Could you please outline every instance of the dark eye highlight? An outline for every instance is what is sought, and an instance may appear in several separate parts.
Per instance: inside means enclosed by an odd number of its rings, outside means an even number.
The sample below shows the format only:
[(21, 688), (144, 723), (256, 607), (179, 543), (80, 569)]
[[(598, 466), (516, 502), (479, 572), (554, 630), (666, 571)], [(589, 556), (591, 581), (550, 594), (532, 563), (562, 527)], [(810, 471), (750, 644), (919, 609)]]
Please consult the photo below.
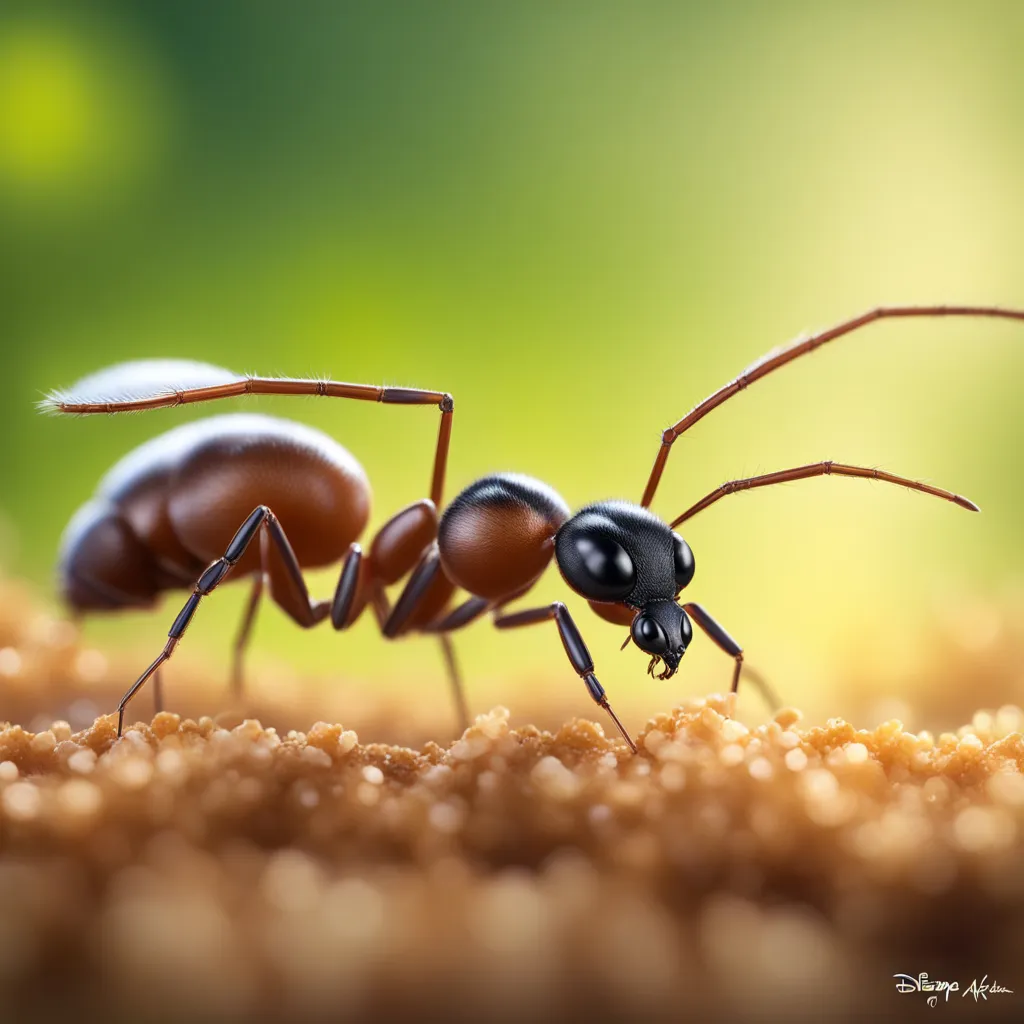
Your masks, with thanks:
[(695, 573), (695, 560), (691, 549), (687, 542), (677, 534), (673, 532), (674, 562), (675, 578), (677, 591), (686, 587), (692, 580)]
[(635, 584), (636, 574), (632, 560), (623, 547), (607, 536), (595, 535), (577, 537), (575, 545), (581, 564), (587, 578), (586, 595), (596, 600), (618, 600), (629, 594)]
[(661, 626), (651, 617), (646, 615), (640, 615), (634, 621), (631, 627), (631, 633), (634, 641), (639, 648), (653, 655), (662, 655), (668, 651), (668, 642), (667, 637)]

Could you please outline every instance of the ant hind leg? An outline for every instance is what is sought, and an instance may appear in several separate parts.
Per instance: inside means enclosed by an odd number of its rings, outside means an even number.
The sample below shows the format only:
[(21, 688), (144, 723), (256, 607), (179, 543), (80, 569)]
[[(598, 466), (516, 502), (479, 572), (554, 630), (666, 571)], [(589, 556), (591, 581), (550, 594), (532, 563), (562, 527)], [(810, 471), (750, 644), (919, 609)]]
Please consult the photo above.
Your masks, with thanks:
[(605, 710), (634, 754), (638, 753), (636, 745), (611, 707), (604, 689), (594, 673), (594, 662), (578, 629), (564, 604), (559, 601), (548, 605), (512, 613), (497, 613), (494, 618), (494, 625), (500, 629), (516, 628), (554, 620), (567, 656), (573, 668), (584, 683), (592, 699)]
[(252, 512), (237, 531), (221, 558), (211, 563), (198, 579), (191, 594), (172, 624), (163, 650), (123, 696), (118, 706), (118, 737), (122, 734), (125, 709), (140, 688), (170, 659), (204, 597), (208, 596), (225, 579), (256, 537), (260, 535), (262, 568), (270, 584), (270, 592), (275, 602), (300, 626), (310, 628), (326, 617), (330, 610), (329, 603), (312, 601), (305, 586), (300, 567), (280, 523), (269, 508), (261, 505)]

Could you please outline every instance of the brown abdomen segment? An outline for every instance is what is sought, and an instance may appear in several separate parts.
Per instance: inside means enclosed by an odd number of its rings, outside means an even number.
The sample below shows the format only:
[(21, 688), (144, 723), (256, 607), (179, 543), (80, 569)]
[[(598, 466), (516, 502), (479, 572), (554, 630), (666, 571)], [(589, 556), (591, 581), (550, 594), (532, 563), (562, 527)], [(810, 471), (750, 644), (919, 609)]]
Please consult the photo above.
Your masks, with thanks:
[(167, 580), (155, 562), (150, 551), (113, 506), (102, 500), (93, 500), (78, 510), (68, 525), (61, 542), (58, 560), (58, 582), (65, 600), (76, 611), (110, 610), (150, 606)]
[(440, 521), (438, 539), (441, 562), (446, 575), (469, 593), (490, 599), (506, 597), (526, 588), (537, 579), (547, 566), (553, 554), (555, 533), (570, 514), (568, 506), (554, 490), (538, 480), (516, 474), (496, 474), (477, 481), (461, 492), (446, 509)]
[[(278, 516), (302, 567), (326, 565), (339, 559), (364, 528), (369, 515), (370, 488), (362, 467), (348, 451), (322, 432), (290, 421), (260, 415), (230, 414), (180, 426), (140, 446), (117, 463), (100, 482), (96, 499), (76, 515), (62, 542), (61, 584), (70, 606), (82, 610), (149, 604), (160, 591), (192, 585), (202, 568), (222, 555), (236, 530), (258, 505), (268, 505)], [(259, 567), (259, 545), (252, 545), (231, 579), (237, 579)]]
[[(364, 528), (370, 513), (370, 487), (362, 466), (346, 449), (323, 433), (292, 421), (238, 414), (202, 422), (212, 425), (207, 435), (196, 442), (176, 469), (168, 499), (168, 516), (175, 535), (190, 552), (207, 562), (221, 556), (238, 527), (257, 506), (266, 504), (278, 518), (302, 567), (324, 566), (340, 559)], [(253, 571), (259, 566), (259, 552), (255, 544), (238, 564), (237, 575)]]

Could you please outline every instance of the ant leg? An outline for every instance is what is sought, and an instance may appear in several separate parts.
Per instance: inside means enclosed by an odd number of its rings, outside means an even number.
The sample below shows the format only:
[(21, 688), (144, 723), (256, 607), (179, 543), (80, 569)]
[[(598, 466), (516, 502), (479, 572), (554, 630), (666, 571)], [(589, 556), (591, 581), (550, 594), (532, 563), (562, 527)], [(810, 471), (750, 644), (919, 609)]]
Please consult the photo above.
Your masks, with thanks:
[(299, 626), (307, 629), (315, 626), (330, 614), (331, 603), (326, 601), (314, 601), (310, 596), (303, 577), (302, 570), (284, 531), (276, 517), (268, 508), (260, 539), (262, 568), (268, 584), (270, 597)]
[(417, 628), (438, 634), (455, 707), (460, 731), (464, 732), (469, 724), (469, 712), (461, 675), (455, 657), (453, 645), (447, 634), (479, 616), (490, 604), (472, 597), (443, 618), (435, 618), (420, 626), (415, 625), (414, 617), (439, 600), (446, 604), (454, 587), (443, 573), (436, 541), (430, 546), (413, 571), (393, 608), (388, 609), (386, 599), (381, 592), (379, 597), (378, 616), (382, 618), (381, 629), (384, 636), (391, 640)]
[(117, 737), (122, 737), (124, 710), (128, 703), (145, 683), (160, 667), (164, 662), (168, 660), (177, 640), (172, 638), (158, 657), (129, 689), (122, 698), (118, 708), (118, 726)]
[(242, 556), (262, 526), (270, 510), (264, 506), (260, 506), (252, 512), (236, 533), (222, 558), (212, 563), (201, 575), (195, 585), (194, 590), (175, 619), (168, 633), (168, 640), (162, 652), (123, 696), (118, 706), (118, 737), (122, 736), (125, 707), (148, 679), (158, 671), (163, 663), (169, 659), (191, 620), (203, 597), (212, 592), (230, 571), (233, 566)]
[(269, 578), (271, 594), (277, 604), (299, 624), (307, 628), (322, 620), (329, 611), (329, 604), (311, 601), (302, 578), (301, 571), (290, 545), (276, 518), (267, 506), (258, 506), (248, 517), (235, 534), (222, 557), (212, 563), (199, 577), (192, 593), (173, 622), (163, 651), (123, 696), (118, 706), (118, 737), (122, 734), (125, 708), (141, 687), (170, 658), (203, 599), (219, 585), (243, 556), (255, 537), (260, 534), (263, 570)]
[(435, 584), (440, 580), (441, 585), (447, 584), (447, 580), (442, 571), (437, 543), (433, 542), (429, 547), (412, 572), (400, 596), (388, 615), (382, 627), (382, 634), (389, 639), (394, 639), (404, 632), (414, 614), (431, 594)]
[(750, 679), (753, 685), (758, 689), (764, 702), (773, 713), (781, 709), (782, 703), (776, 691), (762, 674), (747, 663), (743, 663), (744, 672)]
[(351, 624), (348, 620), (356, 599), (362, 561), (362, 548), (356, 543), (352, 543), (345, 557), (332, 603), (331, 612), (332, 624), (335, 630), (340, 630)]
[(487, 598), (472, 596), (446, 614), (423, 627), (425, 632), (432, 632), (440, 634), (448, 633), (461, 628), (475, 620), (494, 606), (494, 602)]
[(494, 606), (494, 602), (486, 598), (476, 596), (472, 596), (446, 614), (423, 627), (425, 632), (432, 632), (438, 634), (460, 720), (460, 725), (463, 733), (469, 724), (469, 714), (461, 674), (455, 655), (454, 646), (448, 634), (465, 626), (478, 618)]
[(154, 683), (153, 687), (154, 695), (154, 713), (159, 714), (163, 709), (163, 691), (161, 671), (157, 669), (154, 675)]
[[(333, 627), (338, 630), (346, 628), (354, 622), (365, 607), (368, 599), (372, 600), (381, 630), (385, 637), (393, 639), (402, 634), (416, 612), (435, 595), (433, 588), (439, 581), (440, 564), (435, 545), (430, 547), (414, 570), (394, 608), (390, 607), (382, 587), (372, 582), (361, 547), (354, 543), (345, 557), (332, 605), (331, 616)], [(480, 599), (472, 599), (437, 624), (425, 626), (424, 631), (441, 633), (439, 637), (461, 732), (469, 726), (469, 715), (462, 681), (450, 639), (443, 634), (475, 617), (480, 613), (465, 615), (466, 605), (475, 605)], [(447, 582), (441, 573), (440, 586), (445, 586)]]
[[(692, 603), (688, 603), (681, 606), (697, 624), (720, 649), (735, 659), (735, 665), (731, 687), (731, 693), (737, 693), (741, 673), (744, 667), (744, 657), (742, 648), (715, 619), (710, 616), (702, 606)], [(746, 665), (752, 680), (758, 687), (764, 700), (774, 711), (781, 705), (774, 691), (760, 674)]]
[(536, 624), (553, 619), (556, 623), (563, 646), (573, 668), (584, 682), (593, 700), (607, 712), (634, 754), (638, 749), (611, 707), (603, 687), (594, 674), (594, 663), (578, 629), (564, 604), (558, 601), (546, 606), (508, 614), (498, 613), (494, 618), (494, 625), (500, 629), (514, 628)]
[(263, 589), (263, 571), (254, 574), (253, 585), (242, 621), (234, 643), (231, 679), (231, 689), (236, 699), (241, 698), (244, 684), (244, 654), (250, 638), (253, 625)]
[(450, 637), (443, 633), (439, 635), (439, 639), (452, 691), (453, 700), (457, 709), (460, 731), (464, 732), (469, 726), (469, 713), (460, 670), (455, 656), (454, 647)]

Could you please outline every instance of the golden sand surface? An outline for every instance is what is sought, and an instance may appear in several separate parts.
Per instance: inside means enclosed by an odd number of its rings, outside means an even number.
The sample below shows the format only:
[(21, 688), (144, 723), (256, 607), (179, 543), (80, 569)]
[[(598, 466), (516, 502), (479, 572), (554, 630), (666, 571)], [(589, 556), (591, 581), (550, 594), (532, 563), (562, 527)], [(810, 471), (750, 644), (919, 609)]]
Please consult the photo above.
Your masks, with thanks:
[[(317, 722), (302, 731), (163, 713), (117, 737), (113, 715), (76, 729), (65, 720), (0, 728), (0, 1019), (16, 1021), (452, 1020), (725, 1021), (739, 1020), (1020, 1019), (1024, 977), (1024, 715), (1015, 705), (980, 713), (954, 733), (911, 732), (894, 720), (865, 731), (839, 719), (810, 727), (791, 709), (752, 727), (735, 720), (733, 697), (710, 697), (657, 716), (641, 731), (637, 757), (591, 721), (572, 720), (553, 732), (511, 725), (507, 710), (496, 707), (451, 742), (405, 746), (365, 742), (340, 724)], [(82, 714), (82, 652), (51, 623), (14, 634), (0, 594), (0, 699), (25, 707), (33, 690)], [(930, 1008), (925, 992), (897, 992), (895, 974), (955, 982)], [(982, 978), (1010, 992), (969, 993)]]
[(730, 717), (730, 699), (712, 698), (658, 717), (644, 730), (636, 758), (590, 721), (571, 721), (555, 735), (508, 726), (507, 711), (495, 708), (448, 748), (362, 745), (354, 733), (324, 722), (284, 736), (251, 720), (229, 729), (164, 713), (117, 740), (112, 716), (77, 734), (64, 722), (34, 734), (13, 725), (0, 734), (0, 993), (22, 1021), (73, 1010), (92, 1019), (157, 1019), (353, 1017), (375, 1019), (428, 1009), (458, 1019), (526, 1018), (677, 1019), (684, 1008), (704, 1019), (754, 1018), (767, 1006), (813, 1020), (847, 1009), (920, 1010), (926, 997), (895, 993), (894, 973), (957, 979), (964, 990), (976, 972), (1018, 989), (1024, 956), (1024, 746), (1021, 711), (1006, 707), (951, 735), (906, 733), (896, 721), (862, 732), (841, 721), (805, 730), (792, 710), (751, 731)]

